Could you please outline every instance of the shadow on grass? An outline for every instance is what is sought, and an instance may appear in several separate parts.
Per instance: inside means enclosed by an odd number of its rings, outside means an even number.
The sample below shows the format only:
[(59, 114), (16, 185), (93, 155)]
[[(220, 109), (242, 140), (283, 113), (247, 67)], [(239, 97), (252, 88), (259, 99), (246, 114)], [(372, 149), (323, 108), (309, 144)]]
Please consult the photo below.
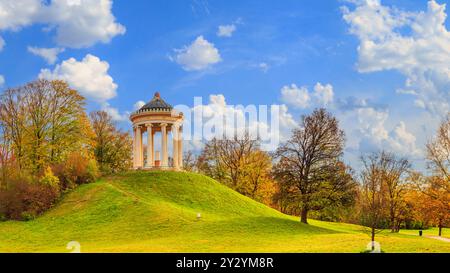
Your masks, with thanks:
[(224, 220), (207, 223), (205, 223), (205, 227), (211, 232), (213, 232), (248, 233), (257, 234), (261, 235), (265, 234), (278, 235), (285, 235), (288, 233), (292, 235), (308, 235), (331, 234), (343, 233), (340, 231), (335, 230), (302, 223), (297, 220), (287, 218), (275, 217), (263, 217), (247, 217), (231, 218), (228, 220)]

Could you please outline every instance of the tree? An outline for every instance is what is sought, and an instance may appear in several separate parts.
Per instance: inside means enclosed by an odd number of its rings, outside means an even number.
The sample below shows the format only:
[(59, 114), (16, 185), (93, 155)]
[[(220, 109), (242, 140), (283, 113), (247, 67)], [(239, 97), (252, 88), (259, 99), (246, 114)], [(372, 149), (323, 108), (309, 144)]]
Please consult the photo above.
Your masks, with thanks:
[(446, 189), (442, 187), (443, 182), (443, 178), (438, 176), (431, 176), (419, 181), (423, 183), (420, 188), (422, 191), (422, 196), (421, 200), (422, 206), (425, 211), (428, 222), (433, 225), (438, 227), (440, 237), (442, 234), (442, 228), (449, 224), (450, 224), (450, 193)]
[(260, 150), (255, 150), (243, 158), (242, 169), (242, 177), (240, 185), (239, 191), (244, 193), (254, 199), (260, 201), (264, 203), (269, 203), (270, 198), (269, 197), (274, 190), (274, 186), (271, 177), (272, 160), (268, 153)]
[(198, 160), (198, 166), (200, 170), (207, 175), (218, 180), (234, 189), (239, 191), (241, 179), (243, 175), (244, 166), (249, 163), (251, 153), (259, 149), (258, 141), (251, 138), (249, 134), (245, 134), (241, 137), (235, 136), (236, 137), (225, 139), (213, 139), (206, 144)]
[(343, 152), (345, 137), (344, 133), (339, 127), (338, 120), (324, 109), (316, 109), (311, 115), (302, 117), (301, 123), (299, 129), (294, 129), (291, 138), (277, 149), (276, 154), (278, 161), (274, 167), (274, 177), (281, 183), (285, 183), (293, 185), (299, 198), (301, 209), (301, 221), (307, 224), (308, 211), (312, 209), (313, 203), (322, 197), (321, 193), (327, 181), (333, 180), (332, 174)]
[(437, 175), (443, 178), (440, 182), (443, 184), (439, 185), (448, 192), (450, 193), (450, 112), (447, 117), (443, 121), (438, 129), (435, 139), (427, 144), (427, 156), (430, 164), (430, 168), (434, 171), (435, 175)]
[(66, 82), (56, 80), (52, 81), (40, 79), (16, 88), (6, 90), (0, 97), (0, 166), (1, 170), (0, 187), (0, 209), (6, 217), (16, 219), (29, 219), (51, 207), (58, 197), (61, 190), (69, 189), (69, 181), (77, 184), (94, 181), (96, 174), (96, 162), (92, 158), (92, 130), (84, 109), (85, 99), (75, 90), (71, 89)]
[(78, 151), (85, 147), (86, 139), (84, 132), (88, 131), (83, 126), (87, 125), (82, 122), (85, 116), (84, 109), (84, 99), (77, 91), (70, 88), (66, 82), (60, 81), (37, 80), (20, 87), (6, 90), (0, 98), (0, 121), (3, 128), (3, 138), (8, 139), (12, 146), (15, 158), (20, 169), (25, 168), (36, 174), (42, 171), (46, 165), (62, 162), (71, 151)]
[(430, 198), (434, 209), (433, 212), (434, 219), (439, 228), (439, 236), (441, 236), (442, 227), (449, 221), (450, 215), (450, 112), (443, 121), (438, 129), (437, 134), (433, 141), (427, 144), (428, 159), (430, 164), (429, 166), (435, 175), (429, 178), (424, 193)]
[(405, 184), (406, 180), (404, 178), (411, 166), (407, 159), (403, 158), (397, 158), (394, 154), (383, 151), (379, 155), (379, 159), (381, 175), (382, 182), (385, 183), (387, 191), (387, 195), (389, 206), (390, 223), (391, 227), (391, 232), (396, 232), (398, 223), (397, 222), (403, 200), (403, 194), (405, 190)]
[(131, 168), (132, 156), (132, 140), (129, 134), (116, 128), (111, 117), (104, 111), (95, 111), (90, 113), (90, 119), (94, 133), (94, 154), (100, 166), (100, 170), (104, 173), (113, 173), (125, 170)]
[(196, 171), (197, 161), (197, 159), (195, 155), (190, 150), (186, 152), (185, 152), (183, 156), (183, 166), (184, 170), (189, 171), (187, 172), (192, 172)]
[(296, 193), (296, 187), (290, 183), (284, 183), (279, 181), (275, 179), (275, 192), (272, 197), (274, 202), (279, 210), (283, 213), (287, 214), (291, 214), (293, 215), (297, 214), (298, 205), (300, 202), (297, 194)]
[(225, 166), (222, 162), (218, 147), (220, 145), (219, 140), (214, 138), (210, 141), (206, 143), (199, 156), (196, 163), (196, 166), (200, 172), (212, 178), (213, 178), (222, 183), (228, 185), (230, 184), (227, 178), (227, 172)]
[(353, 170), (348, 166), (342, 162), (337, 162), (334, 166), (330, 166), (328, 177), (323, 183), (321, 188), (316, 195), (315, 201), (313, 202), (311, 207), (315, 213), (315, 217), (321, 220), (330, 221), (341, 221), (351, 209), (354, 205), (356, 200), (358, 184), (355, 180)]
[(14, 160), (12, 148), (12, 146), (10, 142), (10, 139), (6, 136), (5, 127), (1, 126), (0, 128), (1, 132), (0, 137), (0, 169), (1, 173), (0, 180), (0, 191), (5, 188), (6, 188), (8, 179), (9, 179), (11, 175), (13, 170)]
[(375, 153), (370, 155), (361, 157), (361, 161), (364, 169), (361, 172), (361, 181), (362, 187), (359, 198), (360, 208), (361, 224), (369, 228), (369, 232), (371, 236), (372, 246), (372, 252), (375, 248), (375, 235), (383, 230), (386, 221), (388, 216), (387, 212), (388, 206), (386, 190), (386, 186), (383, 180), (383, 176), (385, 164), (381, 153)]
[(240, 136), (235, 135), (234, 137), (221, 139), (214, 138), (205, 145), (200, 155), (196, 161), (196, 167), (200, 172), (213, 178), (244, 195), (266, 204), (272, 204), (272, 195), (275, 191), (275, 186), (271, 178), (271, 168), (272, 164), (270, 155), (260, 149), (259, 141), (253, 138), (247, 133)]
[(25, 158), (25, 129), (26, 125), (25, 123), (27, 110), (24, 105), (24, 94), (20, 88), (15, 88), (11, 89), (7, 89), (0, 97), (0, 120), (2, 128), (2, 137), (3, 139), (11, 144), (15, 158), (18, 164), (19, 169), (23, 169)]
[(51, 162), (60, 162), (64, 160), (70, 152), (84, 150), (90, 150), (92, 146), (91, 140), (93, 132), (84, 109), (85, 102), (83, 97), (75, 90), (70, 88), (66, 82), (62, 81), (52, 81), (52, 88), (55, 90), (50, 102), (49, 139), (50, 150), (49, 155)]

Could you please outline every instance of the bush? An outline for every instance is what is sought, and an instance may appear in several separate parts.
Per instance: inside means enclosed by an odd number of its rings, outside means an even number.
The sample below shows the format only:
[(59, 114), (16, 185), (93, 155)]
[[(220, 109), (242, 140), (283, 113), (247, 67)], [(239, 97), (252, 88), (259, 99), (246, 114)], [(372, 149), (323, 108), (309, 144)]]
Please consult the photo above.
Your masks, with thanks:
[(0, 191), (0, 221), (8, 219), (15, 220), (31, 220), (52, 207), (59, 197), (61, 192), (65, 190), (74, 188), (78, 185), (95, 181), (99, 173), (96, 161), (87, 157), (80, 153), (73, 153), (68, 156), (66, 161), (60, 164), (45, 168), (40, 177), (32, 176), (28, 176), (18, 173), (15, 179), (9, 179), (5, 188)]
[(43, 177), (41, 177), (40, 182), (41, 184), (50, 186), (51, 187), (59, 190), (59, 178), (54, 175), (51, 168), (49, 167), (48, 166), (45, 170)]
[(7, 189), (0, 191), (0, 214), (7, 219), (20, 220), (30, 220), (52, 207), (55, 202), (60, 196), (59, 188), (51, 185), (33, 181), (33, 180), (25, 178), (19, 178), (13, 181), (9, 181)]
[(34, 220), (36, 216), (37, 215), (35, 215), (31, 212), (26, 211), (21, 213), (21, 217), (23, 221), (27, 221)]
[(53, 166), (53, 172), (58, 178), (61, 184), (61, 188), (64, 190), (73, 188), (79, 185), (92, 182), (98, 178), (99, 174), (98, 166), (96, 161), (80, 153), (71, 153), (67, 159), (64, 163)]

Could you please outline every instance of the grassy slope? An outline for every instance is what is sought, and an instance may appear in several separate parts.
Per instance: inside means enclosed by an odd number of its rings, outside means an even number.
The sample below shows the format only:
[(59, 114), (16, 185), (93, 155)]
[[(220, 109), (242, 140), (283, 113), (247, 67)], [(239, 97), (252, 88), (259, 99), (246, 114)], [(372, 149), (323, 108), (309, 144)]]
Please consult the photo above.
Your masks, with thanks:
[[(363, 232), (361, 227), (347, 224), (329, 223), (311, 220), (311, 225), (300, 224), (297, 218), (285, 215), (241, 195), (206, 177), (194, 174), (167, 172), (132, 172), (105, 179), (93, 184), (83, 185), (64, 197), (60, 204), (38, 219), (28, 222), (8, 222), (0, 223), (0, 252), (67, 252), (65, 247), (69, 241), (79, 241), (83, 252), (332, 252), (358, 252), (364, 249), (369, 240), (369, 236)], [(450, 243), (406, 234), (390, 234), (386, 232), (379, 235), (377, 239), (386, 252), (450, 252)], [(197, 212), (202, 214), (201, 220), (196, 219)]]

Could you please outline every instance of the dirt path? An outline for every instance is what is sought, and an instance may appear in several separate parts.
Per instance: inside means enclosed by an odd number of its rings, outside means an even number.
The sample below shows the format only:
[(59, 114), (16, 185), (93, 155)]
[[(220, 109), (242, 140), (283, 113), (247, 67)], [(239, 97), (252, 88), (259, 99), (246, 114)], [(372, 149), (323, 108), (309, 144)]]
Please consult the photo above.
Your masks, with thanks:
[(448, 238), (441, 237), (437, 236), (425, 236), (428, 238), (434, 239), (450, 243), (450, 239)]

